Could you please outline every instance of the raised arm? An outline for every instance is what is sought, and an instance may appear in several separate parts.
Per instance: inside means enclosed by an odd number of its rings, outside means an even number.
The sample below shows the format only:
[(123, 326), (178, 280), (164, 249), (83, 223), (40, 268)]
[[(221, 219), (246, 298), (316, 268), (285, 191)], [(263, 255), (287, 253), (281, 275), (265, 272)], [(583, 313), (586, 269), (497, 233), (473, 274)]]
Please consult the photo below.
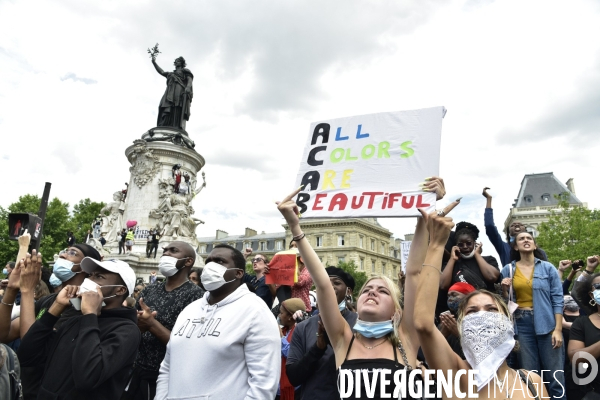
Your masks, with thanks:
[(42, 259), (42, 255), (33, 250), (33, 254), (26, 257), (25, 261), (21, 261), (21, 271), (20, 286), (21, 294), (20, 331), (20, 337), (23, 338), (27, 332), (34, 323), (36, 318), (35, 311), (35, 301), (34, 294), (35, 288), (40, 281), (41, 277)]
[[(433, 213), (428, 215), (421, 211), (429, 231), (430, 239), (424, 263), (423, 263), (416, 291), (414, 325), (427, 361), (431, 369), (456, 370), (459, 366), (458, 356), (454, 352), (442, 334), (436, 327), (434, 323), (434, 316), (438, 293), (442, 259), (445, 245), (454, 224), (450, 218)], [(446, 215), (454, 204), (453, 203), (444, 210)]]
[[(482, 256), (482, 244), (477, 242), (476, 246), (475, 259), (477, 263), (481, 273), (485, 281), (492, 283), (496, 282), (500, 276), (500, 272), (498, 268), (497, 262), (494, 258), (493, 262), (496, 265), (494, 265)], [(488, 258), (491, 260), (493, 258)]]
[(158, 73), (165, 77), (167, 77), (167, 73), (166, 73), (159, 67), (154, 58), (152, 59), (152, 63)]
[(320, 260), (301, 230), (299, 222), (299, 209), (293, 199), (300, 191), (301, 187), (278, 203), (278, 209), (284, 217), (295, 240), (304, 263), (309, 272), (316, 287), (317, 297), (319, 300), (319, 311), (329, 337), (337, 357), (338, 352), (341, 348), (345, 350), (347, 342), (351, 339), (352, 332), (349, 326), (342, 316), (339, 310), (336, 297), (328, 275), (322, 265)]
[[(418, 218), (414, 236), (407, 261), (406, 268), (404, 290), (404, 305), (400, 329), (403, 331), (406, 345), (412, 348), (413, 354), (416, 354), (420, 345), (414, 325), (415, 303), (417, 286), (422, 266), (426, 256), (428, 240), (428, 233), (426, 223), (422, 218)], [(424, 186), (424, 190), (436, 193), (436, 199), (441, 200), (446, 194), (443, 179), (437, 177), (427, 178)]]

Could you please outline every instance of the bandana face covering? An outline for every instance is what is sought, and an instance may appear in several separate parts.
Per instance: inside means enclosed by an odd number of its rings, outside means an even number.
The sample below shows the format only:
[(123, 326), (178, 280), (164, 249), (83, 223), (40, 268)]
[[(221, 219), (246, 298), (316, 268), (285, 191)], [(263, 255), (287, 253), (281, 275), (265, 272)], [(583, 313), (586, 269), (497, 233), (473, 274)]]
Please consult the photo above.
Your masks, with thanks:
[(509, 318), (504, 314), (497, 312), (480, 311), (465, 316), (462, 321), (461, 344), (467, 361), (473, 370), (478, 370), (474, 377), (479, 392), (495, 375), (497, 370), (515, 346), (513, 325)]

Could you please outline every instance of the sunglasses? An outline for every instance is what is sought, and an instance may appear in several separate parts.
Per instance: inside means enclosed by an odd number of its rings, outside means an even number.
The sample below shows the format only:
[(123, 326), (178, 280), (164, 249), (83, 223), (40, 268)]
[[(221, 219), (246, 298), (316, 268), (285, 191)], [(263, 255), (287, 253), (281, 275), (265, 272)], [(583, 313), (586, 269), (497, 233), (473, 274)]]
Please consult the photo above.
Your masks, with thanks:
[(593, 285), (592, 283), (592, 287), (595, 291), (596, 290), (600, 289), (600, 283), (594, 283)]
[(465, 242), (457, 243), (457, 247), (461, 248), (466, 247), (470, 247), (474, 244), (473, 243), (472, 241), (469, 241)]
[(70, 256), (77, 256), (80, 254), (75, 250), (71, 249), (69, 250), (65, 250), (63, 254), (66, 254)]
[(265, 262), (265, 259), (261, 258), (256, 258), (252, 259), (252, 262), (254, 263), (257, 262), (255, 263), (260, 262)]

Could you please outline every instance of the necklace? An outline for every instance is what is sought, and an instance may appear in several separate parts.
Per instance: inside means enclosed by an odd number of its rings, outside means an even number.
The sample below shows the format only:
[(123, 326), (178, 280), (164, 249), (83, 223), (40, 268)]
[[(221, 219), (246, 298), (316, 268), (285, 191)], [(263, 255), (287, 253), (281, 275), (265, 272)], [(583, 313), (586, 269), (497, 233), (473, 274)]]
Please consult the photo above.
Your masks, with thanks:
[[(498, 387), (499, 387), (500, 391), (502, 391), (502, 387), (505, 386), (506, 386), (506, 396), (504, 400), (507, 400), (511, 398), (509, 390), (509, 384), (508, 380), (507, 382), (502, 381), (502, 385), (499, 378), (498, 377), (497, 372), (496, 370), (495, 377), (495, 382)], [(509, 371), (513, 372), (513, 369), (509, 368)], [(508, 374), (507, 377), (508, 379)]]
[(362, 346), (370, 350), (375, 348), (379, 346), (388, 340), (386, 339), (388, 338), (384, 338), (384, 340), (377, 344), (373, 346), (366, 346), (361, 339), (359, 335), (358, 338), (358, 339)]

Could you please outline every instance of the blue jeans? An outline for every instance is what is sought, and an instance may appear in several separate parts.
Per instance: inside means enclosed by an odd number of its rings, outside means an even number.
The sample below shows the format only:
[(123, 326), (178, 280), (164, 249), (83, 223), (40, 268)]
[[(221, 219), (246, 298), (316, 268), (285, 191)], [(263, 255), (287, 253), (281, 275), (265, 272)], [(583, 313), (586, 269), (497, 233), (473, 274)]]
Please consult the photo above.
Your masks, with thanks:
[(542, 335), (535, 334), (533, 310), (515, 310), (514, 317), (517, 326), (519, 346), (519, 358), (523, 369), (537, 372), (540, 376), (544, 370), (542, 378), (546, 385), (549, 395), (554, 399), (565, 399), (564, 360), (564, 345), (556, 349), (552, 349), (552, 332)]

